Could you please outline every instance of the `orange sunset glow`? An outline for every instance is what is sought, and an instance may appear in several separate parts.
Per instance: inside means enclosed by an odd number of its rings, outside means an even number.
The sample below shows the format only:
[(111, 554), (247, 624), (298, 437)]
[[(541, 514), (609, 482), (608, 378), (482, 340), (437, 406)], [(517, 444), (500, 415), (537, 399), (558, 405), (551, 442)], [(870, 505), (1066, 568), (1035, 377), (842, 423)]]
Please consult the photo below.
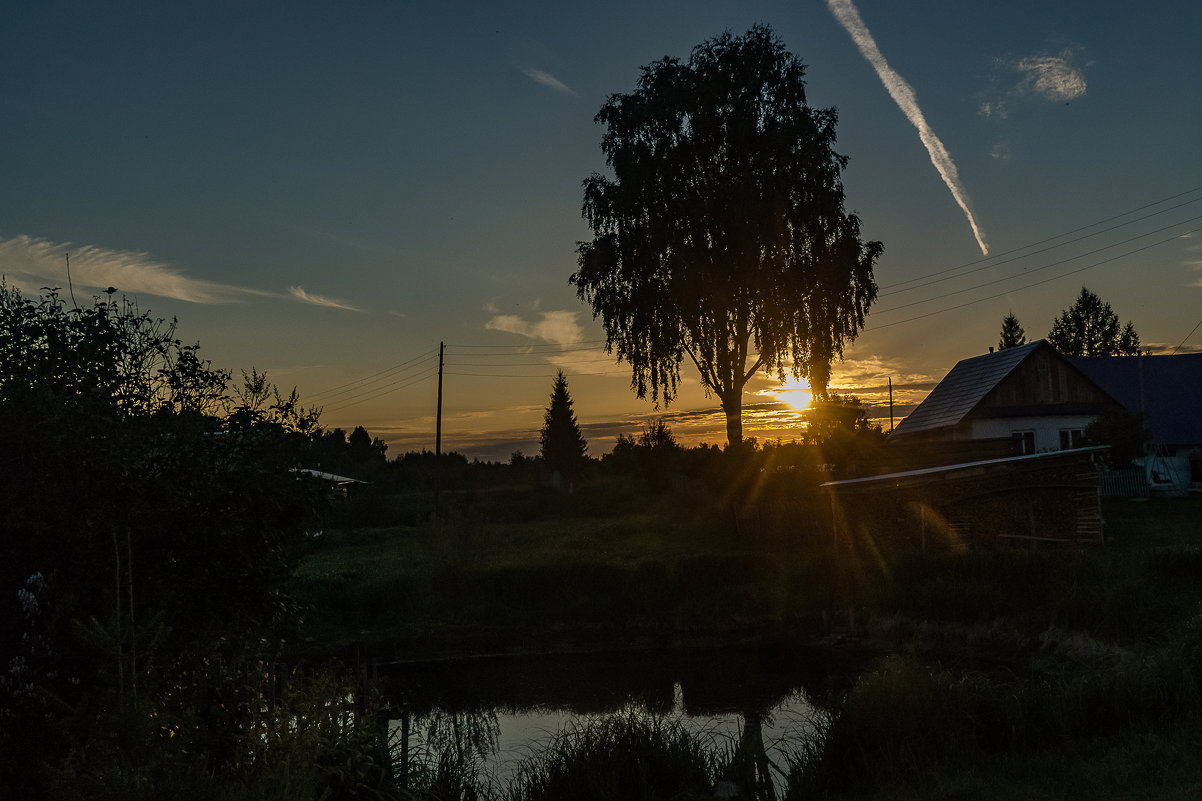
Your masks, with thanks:
[(802, 411), (809, 407), (812, 402), (813, 398), (808, 382), (804, 380), (789, 378), (781, 386), (772, 391), (772, 395), (778, 400), (787, 404), (796, 411)]

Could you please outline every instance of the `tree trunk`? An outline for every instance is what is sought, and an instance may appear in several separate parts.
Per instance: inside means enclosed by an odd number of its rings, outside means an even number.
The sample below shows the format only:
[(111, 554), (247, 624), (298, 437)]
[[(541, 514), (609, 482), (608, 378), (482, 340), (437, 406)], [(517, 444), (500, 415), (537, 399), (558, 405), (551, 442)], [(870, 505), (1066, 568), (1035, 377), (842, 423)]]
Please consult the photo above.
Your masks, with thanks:
[(741, 404), (742, 394), (741, 390), (721, 398), (721, 405), (726, 417), (728, 445), (732, 447), (740, 445), (743, 440), (741, 414)]

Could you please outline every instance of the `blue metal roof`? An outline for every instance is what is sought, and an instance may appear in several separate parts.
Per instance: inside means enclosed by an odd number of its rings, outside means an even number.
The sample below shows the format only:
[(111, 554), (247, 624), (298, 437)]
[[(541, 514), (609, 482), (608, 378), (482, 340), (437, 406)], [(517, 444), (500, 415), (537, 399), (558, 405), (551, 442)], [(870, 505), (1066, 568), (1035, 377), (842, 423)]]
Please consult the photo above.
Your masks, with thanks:
[(1153, 440), (1157, 443), (1171, 445), (1202, 445), (1202, 354), (1184, 354), (1125, 357), (1071, 357), (1069, 361), (1132, 412), (1145, 412)]
[(914, 433), (958, 425), (985, 397), (992, 390), (1038, 347), (1046, 344), (1042, 339), (1025, 345), (1003, 349), (996, 352), (966, 359), (957, 363), (947, 375), (912, 413), (899, 423), (894, 431), (895, 435)]

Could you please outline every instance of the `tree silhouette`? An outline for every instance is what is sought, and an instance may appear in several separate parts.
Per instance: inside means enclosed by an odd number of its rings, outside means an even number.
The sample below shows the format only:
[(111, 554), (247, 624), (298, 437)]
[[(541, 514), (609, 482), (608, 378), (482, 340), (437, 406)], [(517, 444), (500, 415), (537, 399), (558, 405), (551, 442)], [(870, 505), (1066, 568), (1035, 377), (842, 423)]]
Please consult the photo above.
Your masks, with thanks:
[(998, 346), (999, 350), (1020, 346), (1026, 344), (1026, 340), (1025, 331), (1011, 310), (1003, 319), (999, 342)]
[(1112, 310), (1110, 304), (1102, 301), (1097, 295), (1083, 286), (1081, 292), (1074, 304), (1062, 312), (1053, 323), (1047, 339), (1061, 354), (1068, 356), (1095, 356), (1138, 355), (1140, 350), (1139, 336), (1131, 322), (1120, 328), (1119, 318)]
[(561, 369), (555, 379), (549, 405), (546, 410), (543, 427), (540, 435), (541, 455), (548, 466), (570, 481), (579, 471), (586, 459), (587, 444), (581, 433), (573, 408), (573, 402), (568, 391), (566, 379)]
[(685, 355), (697, 367), (706, 393), (717, 395), (726, 416), (728, 442), (742, 442), (742, 391), (748, 380), (761, 368), (783, 381), (786, 372), (809, 379), (816, 396), (824, 395), (832, 360), (855, 338), (877, 293), (872, 266), (883, 249), (879, 242), (861, 242), (859, 217), (845, 211), (841, 174), (848, 160), (834, 151), (836, 110), (811, 108), (806, 102), (803, 65), (767, 26), (757, 25), (739, 38), (726, 33), (695, 47), (687, 64), (668, 57), (644, 67), (634, 93), (611, 95), (594, 120), (607, 126), (601, 145), (614, 177), (595, 174), (585, 180), (583, 212), (595, 237), (578, 245), (578, 270), (570, 279), (604, 324), (609, 352), (630, 363), (635, 394), (668, 404), (674, 399)]
[[(0, 717), (10, 721), (19, 709), (40, 727), (71, 712), (70, 730), (103, 728), (75, 716), (101, 707), (104, 688), (114, 689), (111, 710), (128, 713), (148, 680), (150, 665), (171, 677), (173, 702), (196, 690), (200, 657), (232, 652), (251, 633), (266, 632), (286, 611), (280, 588), (306, 545), (305, 526), (313, 521), (323, 493), (291, 472), (317, 426), (316, 412), (301, 410), (295, 393), (282, 396), (262, 373), (243, 374), (243, 386), (229, 386), (230, 373), (215, 369), (175, 335), (175, 325), (140, 312), (132, 302), (103, 296), (90, 306), (70, 307), (54, 292), (30, 299), (0, 280), (0, 483), (0, 652), (25, 659), (30, 668), (21, 678), (31, 697), (54, 699), (54, 707), (32, 709), (10, 683), (0, 680)], [(33, 619), (17, 606), (18, 588), (32, 587), (49, 614)], [(37, 753), (32, 765), (56, 759), (51, 753)], [(6, 765), (0, 763), (0, 786), (7, 786)]]

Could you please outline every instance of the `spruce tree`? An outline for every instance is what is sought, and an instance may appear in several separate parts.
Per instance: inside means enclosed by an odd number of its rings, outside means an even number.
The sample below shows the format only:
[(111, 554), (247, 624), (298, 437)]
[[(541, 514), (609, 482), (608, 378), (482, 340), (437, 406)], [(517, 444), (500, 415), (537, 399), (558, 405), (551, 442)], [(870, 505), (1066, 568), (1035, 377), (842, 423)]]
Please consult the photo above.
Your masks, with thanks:
[(1101, 300), (1096, 294), (1083, 287), (1079, 296), (1072, 306), (1064, 310), (1054, 322), (1046, 340), (1065, 356), (1134, 356), (1140, 353), (1140, 338), (1131, 321), (1121, 328), (1118, 316), (1111, 308), (1110, 304)]
[(541, 455), (548, 466), (570, 482), (586, 461), (587, 444), (581, 433), (575, 414), (572, 409), (573, 402), (568, 391), (566, 379), (561, 369), (555, 379), (549, 405), (546, 410), (543, 427), (540, 435)]
[(999, 350), (1019, 346), (1026, 344), (1025, 331), (1011, 310), (1003, 320), (998, 348)]

